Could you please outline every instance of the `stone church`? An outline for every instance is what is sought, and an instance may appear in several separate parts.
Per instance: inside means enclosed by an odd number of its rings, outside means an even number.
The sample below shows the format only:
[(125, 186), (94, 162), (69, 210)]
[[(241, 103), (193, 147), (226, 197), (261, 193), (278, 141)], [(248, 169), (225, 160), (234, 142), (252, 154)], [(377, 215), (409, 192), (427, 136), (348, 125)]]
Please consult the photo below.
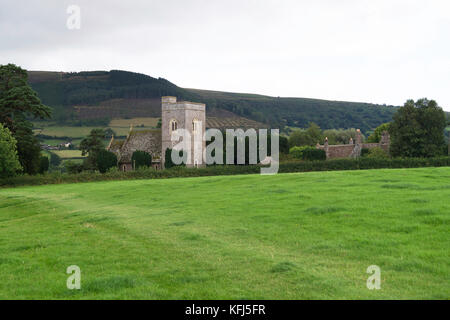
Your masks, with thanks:
[(200, 143), (194, 143), (194, 136), (204, 137), (206, 122), (206, 109), (205, 104), (182, 101), (177, 101), (177, 97), (166, 96), (162, 98), (162, 106), (161, 129), (143, 130), (135, 130), (131, 127), (129, 132), (125, 140), (121, 141), (116, 140), (112, 137), (107, 149), (117, 155), (118, 159), (119, 169), (123, 171), (128, 171), (133, 170), (134, 166), (131, 159), (132, 155), (135, 151), (144, 151), (152, 155), (152, 167), (159, 169), (164, 168), (165, 158), (165, 150), (174, 148), (176, 142), (172, 142), (172, 137), (177, 129), (183, 129), (189, 132), (191, 139), (191, 162), (186, 165), (189, 167), (197, 167), (204, 166), (203, 161), (203, 152), (207, 146), (202, 138)]

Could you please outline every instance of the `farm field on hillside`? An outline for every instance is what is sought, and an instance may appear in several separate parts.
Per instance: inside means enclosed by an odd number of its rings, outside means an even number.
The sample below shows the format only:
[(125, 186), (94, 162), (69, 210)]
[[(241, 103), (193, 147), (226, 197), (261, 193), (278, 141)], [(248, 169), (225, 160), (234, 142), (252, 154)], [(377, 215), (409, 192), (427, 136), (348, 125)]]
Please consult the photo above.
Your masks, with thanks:
[[(422, 168), (416, 169), (298, 173), (270, 176), (248, 175), (154, 180), (117, 181), (0, 189), (0, 299), (302, 299), (450, 299), (450, 227), (450, 168)], [(381, 290), (371, 290), (366, 288), (367, 268), (372, 265), (381, 267)], [(66, 268), (74, 264), (81, 268), (81, 290), (68, 290)]]
[(155, 127), (157, 126), (159, 119), (160, 118), (145, 117), (141, 117), (143, 118), (122, 119), (114, 119), (110, 121), (109, 126), (109, 127), (113, 128), (114, 127), (124, 127), (128, 129), (129, 129), (131, 124), (136, 127), (136, 126)]
[[(40, 129), (36, 129), (34, 133), (54, 137), (62, 137), (81, 138), (85, 137), (90, 133), (92, 129), (102, 128), (101, 126), (93, 127), (82, 127), (60, 126), (50, 126)], [(129, 126), (127, 127), (114, 127), (110, 128), (115, 131), (117, 135), (122, 136), (126, 135), (129, 131)]]
[(57, 155), (61, 158), (63, 159), (74, 158), (78, 158), (83, 157), (82, 152), (81, 150), (53, 150), (51, 152)]

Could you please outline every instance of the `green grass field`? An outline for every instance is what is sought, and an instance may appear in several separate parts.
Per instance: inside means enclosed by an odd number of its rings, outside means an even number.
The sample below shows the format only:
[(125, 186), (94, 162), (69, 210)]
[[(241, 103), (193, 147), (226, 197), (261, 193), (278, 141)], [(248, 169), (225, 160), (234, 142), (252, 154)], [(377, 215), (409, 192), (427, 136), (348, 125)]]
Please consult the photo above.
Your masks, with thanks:
[[(46, 144), (52, 146), (57, 146), (62, 143), (66, 143), (70, 141), (67, 139), (42, 139), (39, 141), (43, 144)], [(75, 145), (78, 146), (80, 143), (82, 139), (71, 139), (70, 142)], [(105, 143), (109, 142), (111, 140), (109, 139), (105, 139)]]
[(81, 150), (71, 150), (68, 149), (64, 150), (52, 150), (51, 152), (57, 155), (62, 159), (66, 159), (83, 157), (82, 152)]
[(109, 125), (112, 129), (116, 131), (117, 130), (113, 128), (119, 127), (123, 127), (127, 129), (127, 131), (132, 123), (135, 127), (139, 126), (150, 127), (148, 128), (156, 127), (158, 123), (159, 119), (160, 118), (144, 117), (139, 117), (141, 118), (121, 119), (114, 119), (110, 121)]
[[(450, 168), (424, 168), (416, 169), (300, 173), (271, 176), (255, 175), (153, 180), (117, 181), (0, 189), (0, 299), (257, 299), (450, 299), (450, 228)], [(381, 267), (381, 290), (368, 290), (366, 270), (371, 264)], [(66, 268), (77, 264), (81, 269), (81, 290), (68, 290)]]

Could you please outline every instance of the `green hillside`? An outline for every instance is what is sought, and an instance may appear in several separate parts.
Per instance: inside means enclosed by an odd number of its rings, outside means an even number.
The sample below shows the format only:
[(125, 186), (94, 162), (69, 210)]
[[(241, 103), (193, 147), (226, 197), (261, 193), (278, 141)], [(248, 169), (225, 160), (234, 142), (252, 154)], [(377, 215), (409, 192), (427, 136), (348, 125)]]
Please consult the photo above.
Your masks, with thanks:
[[(321, 172), (267, 176), (254, 175), (101, 182), (0, 189), (0, 299), (448, 299), (450, 295), (448, 254), (450, 206), (449, 168), (421, 168), (421, 169)], [(66, 268), (75, 264), (81, 268), (81, 290), (68, 290)], [(368, 290), (366, 270), (372, 264), (381, 268), (381, 290)]]
[(359, 128), (365, 132), (374, 128), (381, 124), (392, 120), (392, 116), (395, 111), (395, 107), (382, 106), (364, 103), (344, 102), (302, 98), (285, 98), (248, 94), (230, 93), (204, 90), (188, 89), (188, 91), (200, 95), (205, 102), (210, 106), (228, 110), (238, 114), (244, 116), (279, 127), (289, 126), (292, 127), (307, 127), (310, 122), (316, 122), (322, 129)]
[(68, 73), (29, 71), (29, 81), (31, 85), (38, 93), (44, 103), (54, 108), (56, 120), (62, 122), (77, 120), (90, 121), (97, 119), (128, 118), (135, 117), (160, 117), (160, 97), (164, 95), (171, 95), (176, 96), (180, 99), (207, 103), (207, 116), (225, 119), (232, 118), (247, 119), (278, 128), (291, 127), (306, 127), (309, 122), (317, 122), (323, 129), (336, 128), (360, 128), (365, 131), (375, 128), (380, 124), (391, 120), (395, 108), (364, 103), (342, 102), (300, 98), (283, 98), (249, 94), (243, 94), (181, 88), (162, 78), (157, 79), (141, 74), (114, 70), (109, 72), (103, 71)]

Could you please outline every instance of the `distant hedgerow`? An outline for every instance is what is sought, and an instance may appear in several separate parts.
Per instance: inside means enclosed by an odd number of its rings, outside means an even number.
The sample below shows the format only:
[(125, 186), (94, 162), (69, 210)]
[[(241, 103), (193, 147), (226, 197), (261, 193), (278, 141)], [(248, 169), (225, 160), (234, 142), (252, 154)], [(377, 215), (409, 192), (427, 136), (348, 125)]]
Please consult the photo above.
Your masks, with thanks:
[[(156, 170), (152, 168), (140, 168), (139, 170), (124, 172), (116, 170), (111, 170), (103, 174), (97, 172), (85, 171), (75, 174), (69, 172), (75, 172), (82, 169), (82, 164), (78, 165), (70, 162), (66, 164), (69, 174), (63, 174), (56, 172), (36, 176), (24, 175), (2, 179), (0, 179), (0, 187), (31, 185), (85, 182), (112, 180), (149, 179), (158, 179), (184, 177), (193, 177), (248, 174), (259, 174), (261, 171), (261, 165), (253, 165), (245, 166), (225, 165), (209, 166), (205, 168), (189, 168), (177, 166), (164, 170)], [(351, 170), (394, 168), (444, 167), (450, 166), (450, 157), (442, 157), (438, 158), (408, 158), (404, 159), (398, 158), (369, 158), (347, 159), (338, 159), (323, 161), (293, 161), (280, 164), (279, 173), (286, 173), (320, 171)]]
[(324, 150), (318, 149), (314, 147), (306, 146), (302, 146), (304, 147), (294, 147), (290, 149), (289, 153), (295, 158), (304, 160), (308, 161), (323, 160), (321, 161), (326, 160), (326, 154)]

